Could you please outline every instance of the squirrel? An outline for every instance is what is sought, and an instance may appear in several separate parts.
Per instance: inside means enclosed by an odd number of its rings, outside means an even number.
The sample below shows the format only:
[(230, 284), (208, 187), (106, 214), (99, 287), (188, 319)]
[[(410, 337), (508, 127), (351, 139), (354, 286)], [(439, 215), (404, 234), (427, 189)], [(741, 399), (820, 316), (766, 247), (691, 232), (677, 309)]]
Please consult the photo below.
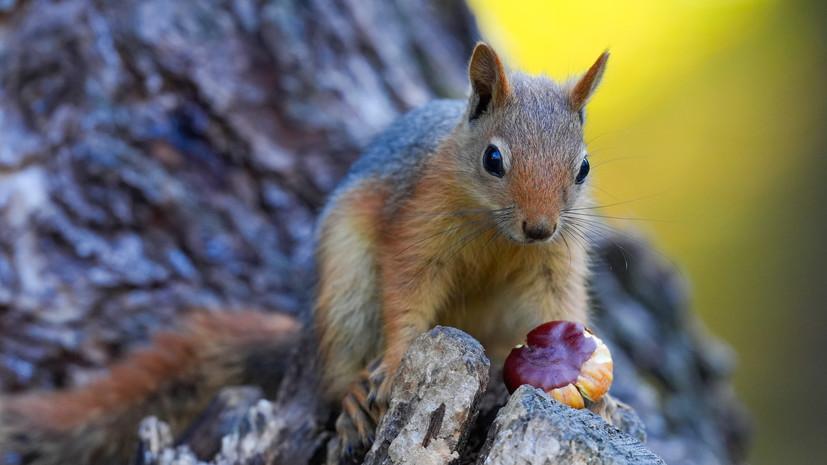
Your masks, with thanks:
[[(587, 323), (588, 307), (586, 284), (589, 266), (585, 240), (576, 224), (577, 211), (589, 204), (587, 176), (590, 168), (583, 138), (584, 108), (602, 79), (609, 53), (604, 52), (582, 77), (559, 84), (548, 78), (507, 71), (492, 47), (478, 42), (467, 68), (472, 91), (467, 101), (436, 100), (402, 116), (371, 144), (331, 195), (319, 218), (316, 257), (318, 280), (313, 313), (326, 400), (343, 408), (336, 427), (345, 445), (369, 446), (373, 427), (387, 406), (392, 376), (413, 339), (436, 324), (458, 327), (480, 340), (491, 358), (502, 360), (533, 326), (557, 318)], [(152, 348), (131, 355), (100, 381), (66, 392), (0, 397), (0, 464), (123, 463), (129, 459), (138, 421), (153, 413), (171, 424), (175, 433), (195, 417), (221, 387), (251, 381), (273, 380), (283, 369), (260, 370), (262, 357), (281, 357), (298, 339), (300, 324), (288, 316), (230, 312), (223, 314), (196, 314), (181, 334), (163, 333)]]
[[(314, 316), (320, 348), (326, 397), (332, 402), (344, 401), (337, 428), (347, 445), (370, 447), (373, 426), (387, 406), (393, 376), (412, 340), (436, 324), (458, 327), (478, 339), (495, 360), (503, 360), (532, 327), (549, 320), (571, 320), (587, 324), (588, 304), (586, 285), (589, 264), (582, 231), (577, 228), (578, 211), (590, 204), (586, 180), (590, 168), (583, 136), (584, 107), (602, 79), (609, 54), (605, 51), (581, 78), (559, 84), (546, 77), (507, 72), (495, 51), (484, 43), (477, 43), (467, 69), (472, 90), (467, 101), (435, 100), (399, 118), (365, 151), (333, 193), (321, 215), (316, 255), (319, 278)], [(382, 354), (369, 372), (361, 372), (377, 354)]]

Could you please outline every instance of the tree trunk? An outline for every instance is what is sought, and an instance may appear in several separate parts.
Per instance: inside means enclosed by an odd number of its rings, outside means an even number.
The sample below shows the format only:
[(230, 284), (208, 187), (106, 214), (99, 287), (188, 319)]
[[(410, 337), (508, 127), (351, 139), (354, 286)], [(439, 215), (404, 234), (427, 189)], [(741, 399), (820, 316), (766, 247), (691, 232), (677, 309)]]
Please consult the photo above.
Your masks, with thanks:
[[(367, 141), (399, 114), (434, 97), (461, 97), (466, 89), (465, 64), (478, 34), (468, 9), (461, 1), (235, 0), (13, 0), (0, 2), (0, 334), (0, 391), (13, 392), (80, 385), (125, 351), (146, 340), (151, 329), (174, 325), (181, 313), (195, 307), (278, 309), (308, 318), (307, 303), (312, 287), (312, 237), (315, 217), (325, 198)], [(671, 271), (635, 243), (626, 244), (644, 259), (620, 265), (621, 249), (607, 243), (601, 251), (610, 266), (599, 267), (594, 282), (598, 326), (614, 353), (617, 378), (614, 395), (635, 407), (649, 428), (649, 445), (669, 463), (733, 463), (743, 459), (743, 419), (729, 387), (728, 351), (699, 333)]]
[(3, 334), (2, 386), (5, 390), (71, 385), (82, 381), (88, 372), (135, 342), (145, 340), (150, 329), (176, 321), (175, 314), (189, 307), (248, 307), (299, 312), (311, 285), (311, 241), (315, 215), (329, 192), (369, 139), (399, 114), (436, 96), (461, 95), (465, 89), (464, 64), (473, 45), (474, 22), (463, 3), (310, 1), (52, 1), (13, 2), (0, 20), (4, 47), (0, 56), (0, 171), (0, 299)]

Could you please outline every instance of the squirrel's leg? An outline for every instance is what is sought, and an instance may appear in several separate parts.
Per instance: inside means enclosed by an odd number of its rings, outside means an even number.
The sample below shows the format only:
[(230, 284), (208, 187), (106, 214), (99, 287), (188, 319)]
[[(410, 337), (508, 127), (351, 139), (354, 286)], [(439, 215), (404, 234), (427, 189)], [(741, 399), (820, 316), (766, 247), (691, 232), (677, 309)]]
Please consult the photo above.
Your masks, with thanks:
[(377, 238), (382, 227), (381, 214), (385, 199), (384, 189), (376, 183), (366, 183), (341, 194), (322, 222), (317, 249), (317, 261), (319, 277), (314, 315), (320, 347), (320, 357), (323, 368), (325, 397), (332, 402), (340, 402), (357, 378), (357, 373), (366, 367), (369, 361), (382, 351), (383, 341), (380, 320), (380, 308), (376, 259)]
[(390, 246), (380, 259), (382, 267), (383, 301), (382, 311), (385, 339), (385, 350), (380, 363), (374, 363), (360, 374), (360, 379), (352, 385), (343, 405), (344, 409), (337, 422), (337, 428), (342, 444), (340, 463), (344, 463), (362, 450), (371, 447), (375, 426), (387, 410), (393, 378), (404, 354), (414, 339), (434, 324), (437, 309), (441, 308), (448, 290), (450, 273), (445, 269), (429, 269), (426, 264), (431, 262), (428, 257), (429, 250), (406, 246), (404, 241), (398, 241)]
[(378, 404), (383, 415), (389, 401), (392, 382), (403, 356), (415, 338), (432, 327), (436, 321), (437, 313), (444, 305), (455, 278), (451, 268), (444, 263), (438, 263), (434, 257), (444, 250), (441, 244), (432, 244), (425, 249), (404, 248), (385, 258), (383, 265), (383, 306), (382, 311), (386, 342), (382, 362), (371, 375), (375, 382), (381, 379), (378, 389), (371, 400)]

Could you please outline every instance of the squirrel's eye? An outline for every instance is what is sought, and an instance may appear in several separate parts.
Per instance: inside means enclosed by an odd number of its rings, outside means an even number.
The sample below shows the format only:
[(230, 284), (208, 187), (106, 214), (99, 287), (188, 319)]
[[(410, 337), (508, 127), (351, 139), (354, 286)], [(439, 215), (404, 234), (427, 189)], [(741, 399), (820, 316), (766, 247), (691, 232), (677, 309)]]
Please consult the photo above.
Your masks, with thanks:
[(587, 158), (584, 158), (581, 164), (580, 169), (575, 179), (575, 184), (582, 184), (587, 176), (590, 170), (590, 166)]
[(489, 145), (484, 152), (483, 163), (485, 170), (493, 176), (500, 177), (504, 176), (505, 172), (501, 153), (497, 147), (493, 145)]

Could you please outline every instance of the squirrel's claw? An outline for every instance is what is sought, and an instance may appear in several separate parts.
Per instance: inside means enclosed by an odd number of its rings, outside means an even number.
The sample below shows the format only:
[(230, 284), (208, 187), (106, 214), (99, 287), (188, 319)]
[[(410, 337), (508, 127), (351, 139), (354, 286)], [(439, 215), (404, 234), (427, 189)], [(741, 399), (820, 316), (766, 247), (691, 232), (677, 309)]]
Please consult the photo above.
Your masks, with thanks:
[(366, 378), (363, 378), (352, 387), (342, 403), (342, 410), (336, 422), (336, 429), (338, 437), (340, 455), (338, 459), (339, 465), (355, 463), (360, 463), (372, 445), (377, 418), (373, 416), (372, 409), (368, 406), (367, 399), (368, 395)]
[(383, 364), (372, 363), (370, 367), (371, 371), (363, 370), (359, 375), (359, 380), (353, 385), (342, 403), (342, 411), (336, 422), (336, 428), (339, 439), (341, 455), (339, 459), (339, 464), (360, 463), (374, 442), (376, 426), (387, 409), (387, 395), (383, 395), (383, 389), (386, 378), (386, 370)]
[(387, 369), (386, 365), (373, 363), (369, 368), (371, 371), (367, 377), (368, 391), (368, 395), (366, 400), (368, 409), (378, 421), (387, 409), (390, 397), (390, 389), (391, 385), (389, 377), (387, 375)]

